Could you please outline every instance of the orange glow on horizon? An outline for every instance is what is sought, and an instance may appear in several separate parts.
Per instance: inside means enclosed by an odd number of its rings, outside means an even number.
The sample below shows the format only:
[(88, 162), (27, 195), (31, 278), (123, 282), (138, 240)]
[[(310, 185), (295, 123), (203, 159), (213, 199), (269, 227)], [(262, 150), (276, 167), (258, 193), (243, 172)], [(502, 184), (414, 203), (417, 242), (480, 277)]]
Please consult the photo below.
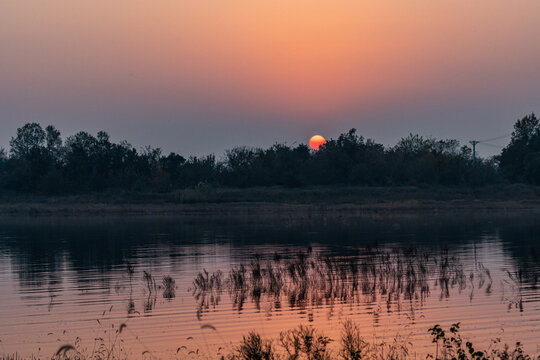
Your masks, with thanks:
[(311, 137), (309, 141), (309, 146), (314, 150), (319, 150), (320, 146), (324, 145), (326, 142), (325, 138), (323, 136), (319, 135), (315, 135)]

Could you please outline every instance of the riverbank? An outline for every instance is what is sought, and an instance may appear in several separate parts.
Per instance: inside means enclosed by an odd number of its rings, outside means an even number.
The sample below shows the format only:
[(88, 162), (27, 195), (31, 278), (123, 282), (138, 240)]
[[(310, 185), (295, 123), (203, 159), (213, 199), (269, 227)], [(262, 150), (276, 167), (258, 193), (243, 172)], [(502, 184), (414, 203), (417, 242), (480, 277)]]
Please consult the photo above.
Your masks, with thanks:
[(225, 214), (260, 213), (283, 213), (303, 211), (349, 213), (384, 214), (451, 212), (515, 212), (540, 213), (540, 187), (517, 185), (507, 186), (472, 188), (418, 187), (318, 187), (293, 189), (276, 187), (268, 188), (252, 188), (244, 189), (201, 187), (166, 193), (105, 193), (65, 196), (34, 196), (11, 194), (0, 194), (0, 214), (13, 216), (54, 215), (175, 215), (205, 213)]

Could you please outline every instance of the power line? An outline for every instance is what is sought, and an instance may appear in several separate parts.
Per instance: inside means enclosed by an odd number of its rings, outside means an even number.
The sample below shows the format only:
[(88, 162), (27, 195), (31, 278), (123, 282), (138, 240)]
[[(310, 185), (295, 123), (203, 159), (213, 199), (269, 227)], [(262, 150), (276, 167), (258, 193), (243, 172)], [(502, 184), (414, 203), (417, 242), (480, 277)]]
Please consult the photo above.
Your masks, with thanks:
[(473, 140), (469, 141), (473, 148), (473, 161), (476, 161), (476, 145), (480, 144), (482, 145), (494, 147), (499, 148), (505, 148), (502, 146), (494, 144), (491, 144), (488, 142), (503, 139), (507, 137), (511, 136), (512, 133), (508, 133), (506, 134), (493, 138), (482, 140)]
[(500, 145), (487, 143), (483, 142), (480, 142), (480, 144), (485, 146), (489, 146), (502, 149), (503, 148), (505, 147)]
[(502, 135), (497, 137), (484, 140), (476, 141), (479, 143), (489, 142), (491, 141), (498, 140), (511, 136), (512, 133), (508, 133), (504, 135)]

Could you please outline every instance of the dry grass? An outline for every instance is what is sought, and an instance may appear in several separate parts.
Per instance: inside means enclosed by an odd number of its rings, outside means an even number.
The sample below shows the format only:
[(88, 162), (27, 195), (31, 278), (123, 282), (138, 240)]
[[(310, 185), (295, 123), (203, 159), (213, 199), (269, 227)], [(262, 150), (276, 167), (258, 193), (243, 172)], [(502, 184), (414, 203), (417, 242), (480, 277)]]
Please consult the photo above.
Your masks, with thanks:
[(443, 211), (449, 212), (476, 211), (531, 211), (540, 212), (540, 187), (516, 185), (474, 188), (424, 187), (370, 187), (348, 186), (314, 187), (292, 189), (276, 187), (239, 189), (233, 188), (215, 188), (204, 186), (180, 190), (170, 193), (148, 193), (110, 192), (94, 194), (56, 197), (34, 196), (25, 196), (10, 194), (0, 194), (0, 215), (51, 215), (104, 214), (130, 215), (196, 213), (206, 212), (217, 213), (249, 213), (255, 211), (262, 213), (270, 213), (308, 211), (350, 211), (360, 213), (401, 212), (401, 213)]
[[(193, 349), (185, 346), (178, 347), (175, 354), (156, 355), (148, 350), (143, 351), (139, 356), (128, 356), (126, 346), (123, 341), (122, 334), (127, 331), (127, 325), (121, 324), (116, 329), (113, 325), (108, 329), (113, 336), (106, 339), (98, 337), (91, 349), (83, 347), (79, 338), (72, 344), (64, 344), (51, 356), (43, 359), (60, 360), (127, 360), (132, 358), (155, 359), (162, 358), (189, 359), (251, 360), (403, 360), (415, 358), (413, 350), (414, 346), (406, 337), (396, 336), (391, 342), (370, 341), (363, 337), (360, 326), (351, 320), (347, 320), (342, 323), (341, 335), (339, 339), (331, 339), (312, 326), (302, 326), (281, 332), (279, 338), (273, 339), (264, 338), (257, 332), (253, 330), (243, 337), (240, 343), (228, 351), (220, 347), (215, 355), (204, 351), (192, 337), (188, 337), (194, 344)], [(540, 360), (540, 355), (530, 355), (525, 353), (522, 344), (518, 342), (512, 346), (501, 343), (500, 339), (493, 339), (489, 347), (483, 350), (474, 347), (473, 343), (462, 338), (459, 323), (446, 330), (437, 325), (429, 329), (434, 345), (433, 352), (427, 355), (426, 359), (442, 360)], [(0, 355), (0, 360), (24, 360), (18, 354)], [(205, 325), (215, 331), (212, 325)]]
[[(281, 333), (279, 340), (264, 339), (257, 333), (252, 331), (232, 352), (223, 358), (234, 360), (335, 360), (403, 360), (413, 358), (409, 350), (415, 347), (403, 337), (397, 337), (391, 342), (370, 342), (363, 338), (359, 326), (349, 319), (342, 324), (342, 332), (341, 339), (332, 347), (328, 346), (335, 341), (320, 333), (314, 328), (302, 326)], [(517, 343), (513, 346), (502, 345), (499, 339), (492, 340), (490, 347), (484, 350), (475, 349), (473, 343), (464, 340), (459, 332), (459, 324), (455, 324), (448, 330), (444, 330), (437, 325), (430, 329), (436, 353), (427, 355), (427, 359), (444, 360), (527, 360), (540, 359), (540, 355), (529, 355), (523, 352), (522, 343)]]

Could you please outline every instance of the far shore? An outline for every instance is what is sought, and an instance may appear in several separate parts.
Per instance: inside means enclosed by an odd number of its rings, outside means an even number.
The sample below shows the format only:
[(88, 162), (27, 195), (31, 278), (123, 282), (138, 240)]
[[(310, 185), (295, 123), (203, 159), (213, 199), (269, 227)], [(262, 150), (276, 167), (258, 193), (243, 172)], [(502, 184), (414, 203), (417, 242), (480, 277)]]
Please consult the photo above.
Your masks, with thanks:
[(0, 193), (0, 216), (31, 216), (122, 215), (185, 215), (208, 214), (291, 214), (302, 212), (369, 214), (457, 213), (525, 212), (529, 214), (540, 214), (540, 187), (520, 185), (506, 185), (492, 187), (470, 188), (424, 187), (356, 187), (342, 186), (299, 188), (214, 188), (205, 186), (168, 193), (116, 193), (112, 192), (91, 194), (63, 196), (24, 195)]

